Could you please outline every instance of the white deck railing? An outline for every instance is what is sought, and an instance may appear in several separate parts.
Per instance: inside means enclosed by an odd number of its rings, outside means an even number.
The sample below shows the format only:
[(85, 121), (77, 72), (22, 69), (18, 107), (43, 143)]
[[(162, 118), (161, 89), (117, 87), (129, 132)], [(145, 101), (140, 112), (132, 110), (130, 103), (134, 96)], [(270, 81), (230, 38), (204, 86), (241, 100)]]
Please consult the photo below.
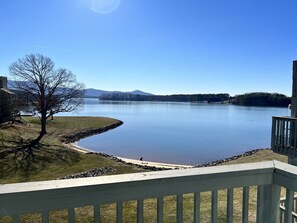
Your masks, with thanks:
[(272, 150), (277, 153), (297, 158), (297, 118), (287, 117), (273, 117), (272, 120), (272, 129), (271, 146)]
[[(255, 214), (257, 223), (292, 222), (292, 212), (294, 197), (294, 191), (297, 191), (297, 167), (275, 161), (259, 163), (236, 165), (178, 170), (139, 173), (68, 180), (61, 180), (25, 183), (0, 185), (0, 216), (12, 216), (12, 222), (20, 222), (20, 215), (30, 213), (42, 213), (42, 223), (49, 222), (49, 210), (68, 209), (68, 222), (74, 222), (75, 216), (75, 208), (85, 206), (94, 206), (94, 222), (99, 222), (102, 217), (99, 206), (115, 202), (116, 206), (116, 222), (123, 222), (123, 202), (127, 201), (136, 200), (137, 202), (135, 219), (131, 219), (125, 222), (144, 222), (144, 213), (147, 207), (143, 204), (146, 198), (157, 198), (156, 210), (157, 222), (164, 222), (164, 197), (170, 195), (176, 195), (176, 222), (183, 222), (183, 215), (185, 210), (183, 206), (184, 194), (193, 193), (193, 222), (198, 223), (202, 218), (200, 208), (203, 201), (199, 198), (201, 193), (207, 191), (211, 192), (211, 222), (218, 222), (219, 207), (224, 201), (226, 206), (224, 213), (227, 222), (233, 222), (233, 215), (235, 207), (234, 191), (237, 187), (242, 187), (242, 209), (241, 214), (242, 222), (250, 222), (250, 186), (256, 186), (257, 190)], [(280, 211), (280, 195), (281, 187), (286, 188), (286, 198), (284, 206), (284, 214), (281, 220)], [(226, 200), (221, 202), (217, 192), (222, 189), (227, 190)]]
[[(283, 223), (284, 219), (285, 209), (286, 198), (284, 196), (282, 199), (281, 197), (280, 204), (280, 223)], [(295, 194), (293, 202), (292, 215), (292, 223), (296, 223), (297, 221), (297, 197)]]

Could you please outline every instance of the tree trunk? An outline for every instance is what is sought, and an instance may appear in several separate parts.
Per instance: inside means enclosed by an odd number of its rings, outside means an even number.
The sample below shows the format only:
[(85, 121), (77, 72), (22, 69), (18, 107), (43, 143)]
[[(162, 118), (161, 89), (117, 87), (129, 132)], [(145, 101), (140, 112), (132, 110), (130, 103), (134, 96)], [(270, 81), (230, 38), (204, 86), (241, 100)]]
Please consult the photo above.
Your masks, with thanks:
[(28, 149), (29, 153), (33, 154), (33, 152), (32, 148), (36, 146), (40, 141), (45, 134), (45, 133), (40, 132), (39, 136), (35, 139), (31, 141), (29, 145), (28, 144)]
[(29, 147), (33, 147), (39, 143), (42, 138), (46, 133), (46, 114), (42, 114), (41, 117), (41, 130), (39, 136), (30, 143)]
[(41, 117), (41, 130), (40, 135), (42, 135), (42, 137), (45, 133), (46, 135), (46, 114), (42, 114)]

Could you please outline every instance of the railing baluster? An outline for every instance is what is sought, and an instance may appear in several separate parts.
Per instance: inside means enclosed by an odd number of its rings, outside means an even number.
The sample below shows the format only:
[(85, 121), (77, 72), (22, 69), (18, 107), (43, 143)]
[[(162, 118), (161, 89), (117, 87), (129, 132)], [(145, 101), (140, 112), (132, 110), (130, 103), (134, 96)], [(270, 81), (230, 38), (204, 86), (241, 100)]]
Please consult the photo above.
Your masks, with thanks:
[(257, 219), (256, 223), (274, 223), (279, 222), (279, 211), (277, 211), (280, 207), (280, 187), (281, 186), (268, 184), (269, 185), (262, 185), (258, 186), (257, 191), (257, 213), (256, 215)]
[(262, 223), (264, 217), (263, 214), (263, 209), (265, 208), (264, 205), (263, 192), (264, 194), (264, 187), (265, 186), (261, 185), (257, 187), (257, 205), (256, 222), (258, 223)]
[(177, 197), (176, 202), (177, 200), (177, 223), (179, 223), (183, 222), (183, 196), (182, 194), (178, 194)]
[(200, 193), (194, 193), (194, 223), (200, 223)]
[(100, 205), (94, 205), (94, 223), (100, 223)]
[(42, 223), (49, 223), (49, 212), (48, 211), (44, 211), (43, 213), (42, 211)]
[(292, 127), (293, 124), (291, 120), (287, 120), (288, 124), (288, 128), (287, 133), (288, 131), (287, 135), (288, 139), (288, 144), (287, 142), (288, 146), (291, 146), (291, 134), (290, 136)]
[(163, 223), (163, 197), (158, 197), (157, 200), (157, 223)]
[(289, 149), (289, 153), (291, 156), (291, 152), (292, 152), (288, 142), (289, 138), (289, 133), (288, 135), (289, 127), (289, 122), (287, 119), (285, 122), (285, 136), (284, 141), (285, 139), (284, 145), (285, 143), (285, 148)]
[(287, 155), (288, 154), (287, 151), (284, 146), (284, 120), (281, 120), (280, 124), (281, 122), (280, 129), (280, 143), (282, 150), (283, 153)]
[(283, 148), (287, 151), (288, 155), (290, 155), (290, 151), (291, 152), (289, 148), (287, 147), (286, 142), (286, 130), (287, 120), (283, 120), (284, 124), (283, 122)]
[(139, 223), (143, 223), (143, 219), (144, 221), (143, 216), (143, 199), (139, 199), (138, 201), (137, 199), (137, 222)]
[(291, 120), (287, 120), (287, 149), (288, 147), (291, 151), (291, 155), (295, 156), (294, 155), (294, 151), (292, 137), (292, 131), (291, 131), (293, 124)]
[(280, 223), (283, 223), (284, 219), (284, 211), (282, 210), (280, 210)]
[(285, 140), (286, 142), (286, 128), (287, 120), (283, 120), (283, 147), (287, 152), (289, 156), (290, 154), (290, 150), (287, 146)]
[(284, 120), (283, 129), (283, 144), (284, 148), (287, 148), (286, 141), (286, 136), (287, 124), (287, 120)]
[(248, 219), (249, 205), (249, 187), (243, 187), (243, 198), (242, 213), (242, 222), (244, 223), (248, 223)]
[(291, 190), (287, 189), (286, 192), (285, 210), (284, 222), (287, 223), (291, 223), (292, 221), (292, 212), (293, 206), (294, 192)]
[(276, 149), (276, 118), (274, 117), (272, 117), (272, 124), (271, 139), (271, 147), (274, 152)]
[(116, 207), (116, 213), (117, 219), (117, 223), (122, 223), (123, 219), (123, 202), (117, 202)]
[(211, 206), (211, 222), (213, 223), (217, 223), (218, 217), (218, 191), (216, 190), (214, 191), (212, 191)]
[(233, 223), (233, 202), (234, 192), (233, 188), (229, 189), (227, 191), (227, 223)]
[(296, 132), (297, 128), (296, 130), (297, 123), (296, 121), (292, 121), (293, 125), (291, 126), (291, 130), (293, 139), (291, 140), (294, 140), (294, 148), (293, 146), (294, 152), (294, 157), (297, 157), (296, 148), (297, 150), (297, 130)]
[(276, 119), (276, 123), (277, 127), (276, 132), (276, 141), (277, 151), (280, 152), (281, 152), (280, 147), (280, 139), (279, 135), (280, 129), (280, 121)]
[(288, 150), (285, 148), (284, 143), (284, 134), (285, 124), (285, 120), (282, 120), (281, 123), (281, 147), (283, 151), (287, 156), (288, 154)]
[(74, 223), (75, 221), (75, 212), (74, 208), (69, 208), (68, 211), (68, 222), (70, 223)]
[(291, 148), (292, 152), (292, 155), (294, 158), (296, 154), (295, 150), (296, 142), (294, 134), (295, 136), (295, 134), (294, 130), (295, 122), (291, 120), (290, 122), (289, 137), (290, 139), (288, 143), (290, 145), (287, 145)]
[(297, 212), (297, 200), (294, 192), (294, 209), (293, 210), (296, 214)]
[(282, 127), (283, 121), (281, 120), (279, 120), (279, 147), (282, 154), (284, 153), (284, 150), (282, 144)]

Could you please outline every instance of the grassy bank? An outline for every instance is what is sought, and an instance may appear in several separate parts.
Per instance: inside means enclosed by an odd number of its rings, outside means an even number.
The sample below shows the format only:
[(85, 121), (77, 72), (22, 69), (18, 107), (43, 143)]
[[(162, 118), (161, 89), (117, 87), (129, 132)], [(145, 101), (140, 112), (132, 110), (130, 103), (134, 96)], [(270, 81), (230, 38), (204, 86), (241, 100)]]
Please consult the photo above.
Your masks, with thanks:
[(57, 117), (53, 120), (48, 121), (47, 133), (41, 141), (39, 146), (33, 149), (34, 157), (30, 156), (25, 150), (17, 151), (21, 146), (36, 138), (40, 130), (39, 121), (37, 118), (27, 117), (28, 125), (13, 125), (1, 126), (0, 131), (0, 183), (10, 183), (30, 181), (47, 180), (55, 179), (63, 176), (85, 171), (94, 168), (109, 166), (115, 169), (114, 174), (118, 174), (130, 172), (136, 172), (141, 171), (141, 169), (118, 163), (100, 156), (92, 154), (82, 154), (65, 147), (61, 141), (65, 136), (83, 131), (100, 128), (114, 124), (118, 122), (118, 120), (108, 118), (88, 117)]

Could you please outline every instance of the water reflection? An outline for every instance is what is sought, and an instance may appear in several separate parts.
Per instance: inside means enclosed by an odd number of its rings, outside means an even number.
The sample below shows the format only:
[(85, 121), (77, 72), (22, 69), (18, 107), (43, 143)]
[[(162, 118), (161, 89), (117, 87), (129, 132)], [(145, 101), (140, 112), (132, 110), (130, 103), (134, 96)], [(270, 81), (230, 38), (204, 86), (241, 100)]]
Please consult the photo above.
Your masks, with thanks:
[(118, 128), (100, 135), (92, 136), (80, 141), (78, 145), (94, 150), (119, 156), (137, 159), (142, 157), (146, 160), (185, 164), (195, 164), (202, 163), (231, 156), (253, 149), (269, 147), (270, 143), (271, 119), (272, 116), (284, 116), (289, 114), (289, 110), (285, 108), (249, 107), (220, 104), (184, 103), (160, 102), (128, 102), (100, 101), (97, 99), (86, 99), (84, 109), (73, 114), (78, 115), (100, 116), (117, 118), (123, 121), (125, 124)]

